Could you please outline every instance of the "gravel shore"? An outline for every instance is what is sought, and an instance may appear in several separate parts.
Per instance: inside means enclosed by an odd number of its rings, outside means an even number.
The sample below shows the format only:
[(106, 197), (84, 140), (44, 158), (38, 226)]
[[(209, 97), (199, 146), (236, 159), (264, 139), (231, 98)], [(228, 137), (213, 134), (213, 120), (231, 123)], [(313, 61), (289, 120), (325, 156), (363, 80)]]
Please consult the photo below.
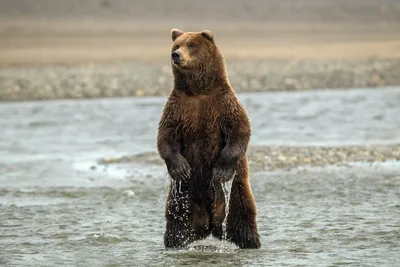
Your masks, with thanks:
[[(262, 171), (269, 171), (283, 169), (287, 170), (301, 166), (316, 166), (323, 167), (329, 165), (350, 163), (353, 162), (384, 162), (388, 160), (393, 160), (400, 161), (400, 145), (393, 145), (389, 146), (359, 146), (337, 147), (281, 147), (251, 146), (248, 150), (248, 158), (250, 170), (255, 172)], [(98, 163), (105, 165), (123, 163), (133, 163), (159, 165), (164, 165), (157, 152), (151, 152), (130, 156), (116, 158), (100, 159)]]
[[(85, 98), (139, 96), (167, 96), (172, 86), (172, 76), (170, 66), (166, 65), (141, 63), (137, 62), (87, 64), (64, 66), (6, 67), (0, 68), (0, 101), (60, 99), (70, 98), (74, 99)], [(285, 91), (333, 88), (350, 88), (387, 86), (400, 85), (400, 59), (370, 59), (368, 60), (330, 60), (256, 61), (227, 61), (227, 65), (230, 82), (237, 92)]]

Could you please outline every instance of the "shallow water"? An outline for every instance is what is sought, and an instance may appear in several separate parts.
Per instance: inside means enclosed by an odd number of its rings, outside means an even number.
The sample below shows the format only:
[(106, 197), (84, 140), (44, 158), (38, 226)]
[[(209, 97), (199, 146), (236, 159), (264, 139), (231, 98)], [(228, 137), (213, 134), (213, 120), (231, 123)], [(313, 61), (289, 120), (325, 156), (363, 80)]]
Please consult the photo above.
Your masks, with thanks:
[[(162, 244), (167, 177), (164, 167), (136, 165), (122, 165), (106, 168), (96, 165), (96, 160), (102, 157), (117, 156), (154, 150), (156, 129), (164, 99), (150, 98), (146, 99), (125, 99), (4, 103), (0, 105), (0, 247), (0, 266), (266, 266), (400, 266), (400, 164), (395, 162), (382, 164), (355, 164), (349, 168), (318, 168), (268, 173), (253, 173), (251, 179), (258, 210), (258, 223), (262, 240), (261, 250), (241, 251), (232, 246), (209, 239), (188, 250), (176, 252), (164, 251)], [(248, 94), (240, 96), (250, 115), (253, 129), (252, 144), (329, 145), (379, 143), (395, 143), (400, 141), (400, 90), (390, 89), (290, 93)]]

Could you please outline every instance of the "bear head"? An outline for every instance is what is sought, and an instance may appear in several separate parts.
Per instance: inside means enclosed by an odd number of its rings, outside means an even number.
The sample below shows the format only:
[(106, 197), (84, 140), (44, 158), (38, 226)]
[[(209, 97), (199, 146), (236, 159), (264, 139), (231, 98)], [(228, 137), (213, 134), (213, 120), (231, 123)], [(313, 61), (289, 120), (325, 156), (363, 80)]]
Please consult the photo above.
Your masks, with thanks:
[(219, 60), (221, 56), (214, 42), (214, 36), (210, 30), (204, 30), (200, 32), (184, 32), (178, 29), (173, 29), (171, 32), (171, 37), (173, 42), (171, 54), (171, 63), (173, 67), (182, 71), (192, 71), (198, 69), (210, 68), (216, 60)]

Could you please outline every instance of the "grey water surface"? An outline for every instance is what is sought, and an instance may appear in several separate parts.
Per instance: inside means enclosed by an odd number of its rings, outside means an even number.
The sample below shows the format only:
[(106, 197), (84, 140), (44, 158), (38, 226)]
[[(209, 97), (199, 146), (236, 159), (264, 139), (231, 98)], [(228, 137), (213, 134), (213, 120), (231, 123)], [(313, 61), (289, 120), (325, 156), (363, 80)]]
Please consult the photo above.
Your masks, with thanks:
[[(341, 266), (400, 266), (400, 163), (373, 164), (355, 163), (348, 167), (313, 168), (263, 173), (252, 173), (251, 179), (258, 210), (258, 223), (262, 241), (261, 250), (238, 250), (232, 245), (208, 239), (182, 251), (168, 251), (163, 249), (162, 238), (164, 227), (164, 206), (168, 180), (165, 167), (128, 164), (106, 167), (95, 164), (99, 158), (119, 156), (155, 150), (155, 140), (158, 121), (165, 98), (126, 98), (120, 99), (72, 100), (0, 103), (0, 266)], [(400, 142), (400, 88), (240, 94), (240, 98), (248, 111), (252, 124), (252, 145), (327, 145), (332, 146), (366, 144), (392, 144)]]

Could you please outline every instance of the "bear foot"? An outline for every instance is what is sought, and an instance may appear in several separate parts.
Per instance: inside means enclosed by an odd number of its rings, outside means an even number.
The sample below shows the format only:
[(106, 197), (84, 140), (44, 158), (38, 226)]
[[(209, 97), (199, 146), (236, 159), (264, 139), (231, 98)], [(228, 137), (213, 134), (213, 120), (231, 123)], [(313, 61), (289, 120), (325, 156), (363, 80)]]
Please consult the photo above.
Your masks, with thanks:
[(241, 249), (257, 249), (261, 247), (261, 243), (259, 234), (258, 233), (256, 228), (248, 224), (250, 223), (241, 222), (238, 227), (231, 228), (227, 229), (227, 240), (233, 243), (239, 247)]

